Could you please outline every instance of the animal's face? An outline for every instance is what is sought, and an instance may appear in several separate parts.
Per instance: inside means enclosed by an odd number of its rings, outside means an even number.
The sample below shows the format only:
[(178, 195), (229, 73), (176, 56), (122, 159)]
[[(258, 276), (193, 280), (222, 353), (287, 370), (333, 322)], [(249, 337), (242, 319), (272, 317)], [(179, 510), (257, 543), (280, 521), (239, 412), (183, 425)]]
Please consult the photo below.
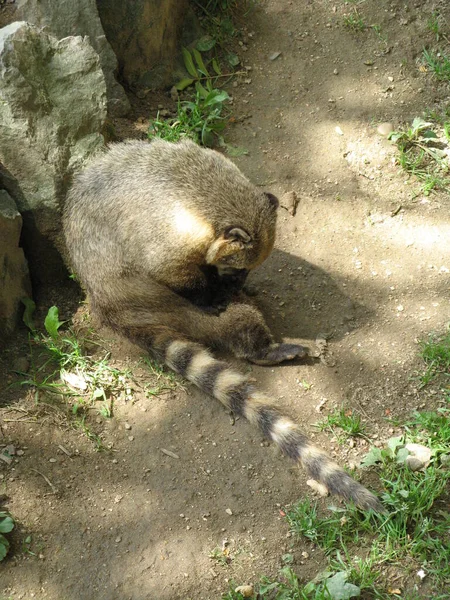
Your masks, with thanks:
[(219, 272), (230, 274), (232, 271), (241, 270), (250, 271), (266, 260), (273, 248), (275, 239), (276, 217), (276, 212), (278, 205), (278, 200), (271, 194), (265, 194), (265, 202), (259, 214), (255, 216), (252, 225), (254, 230), (250, 231), (245, 227), (238, 224), (227, 227), (211, 245), (206, 256), (207, 263), (216, 266)]

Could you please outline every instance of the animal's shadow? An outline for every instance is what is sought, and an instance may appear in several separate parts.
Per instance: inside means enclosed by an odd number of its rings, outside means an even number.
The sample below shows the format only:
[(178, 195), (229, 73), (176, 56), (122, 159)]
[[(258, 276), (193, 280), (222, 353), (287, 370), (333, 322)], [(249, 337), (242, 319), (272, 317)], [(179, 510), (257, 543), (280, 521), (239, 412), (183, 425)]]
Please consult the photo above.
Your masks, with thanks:
[(267, 261), (249, 276), (248, 285), (256, 290), (254, 301), (262, 311), (271, 330), (277, 339), (286, 337), (308, 341), (313, 340), (321, 333), (339, 340), (347, 333), (359, 327), (368, 321), (373, 311), (351, 297), (345, 290), (346, 282), (341, 278), (333, 277), (321, 268), (303, 259), (281, 250), (274, 250)]

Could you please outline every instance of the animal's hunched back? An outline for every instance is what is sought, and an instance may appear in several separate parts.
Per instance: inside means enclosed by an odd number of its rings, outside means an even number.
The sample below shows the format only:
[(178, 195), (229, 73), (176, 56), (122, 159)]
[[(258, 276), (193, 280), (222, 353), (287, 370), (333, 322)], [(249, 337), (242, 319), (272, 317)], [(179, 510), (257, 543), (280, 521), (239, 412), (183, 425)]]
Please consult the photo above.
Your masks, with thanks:
[(189, 141), (173, 144), (156, 139), (152, 143), (133, 141), (113, 145), (75, 178), (64, 211), (64, 233), (72, 267), (88, 293), (91, 309), (104, 323), (143, 346), (170, 367), (259, 428), (263, 435), (277, 444), (284, 454), (303, 465), (312, 477), (326, 486), (330, 492), (352, 501), (364, 509), (382, 510), (382, 506), (373, 494), (354, 480), (322, 451), (311, 444), (295, 422), (280, 412), (266, 395), (256, 390), (245, 376), (213, 357), (209, 349), (219, 348), (258, 364), (275, 364), (305, 355), (302, 346), (275, 343), (261, 314), (241, 291), (247, 273), (266, 259), (273, 248), (278, 200), (259, 190), (246, 179), (233, 163), (215, 151), (203, 149)]

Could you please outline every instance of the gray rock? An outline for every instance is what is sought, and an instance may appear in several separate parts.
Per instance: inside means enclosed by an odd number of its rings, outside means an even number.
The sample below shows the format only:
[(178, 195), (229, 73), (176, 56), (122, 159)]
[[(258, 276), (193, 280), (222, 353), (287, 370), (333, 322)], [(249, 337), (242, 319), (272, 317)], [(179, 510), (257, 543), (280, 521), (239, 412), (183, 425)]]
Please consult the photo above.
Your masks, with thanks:
[(0, 181), (16, 202), (24, 220), (23, 245), (34, 281), (42, 282), (60, 278), (64, 272), (61, 258), (55, 247), (60, 233), (60, 210), (73, 172), (82, 166), (87, 157), (105, 145), (101, 133), (106, 117), (106, 87), (98, 55), (89, 43), (88, 38), (68, 37), (59, 41), (36, 27), (23, 22), (15, 22), (0, 30)]
[(108, 113), (112, 116), (124, 116), (130, 109), (130, 104), (123, 88), (114, 77), (118, 67), (117, 59), (111, 46), (107, 40), (102, 27), (95, 0), (36, 0), (19, 0), (16, 14), (18, 18), (40, 27), (48, 27), (46, 31), (59, 39), (75, 35), (88, 36), (92, 46), (100, 56), (100, 63), (105, 77), (108, 101)]
[(0, 347), (5, 340), (5, 336), (12, 332), (18, 320), (22, 308), (20, 300), (25, 296), (30, 296), (31, 290), (27, 263), (22, 249), (19, 245), (22, 225), (22, 219), (13, 200), (5, 190), (0, 190)]

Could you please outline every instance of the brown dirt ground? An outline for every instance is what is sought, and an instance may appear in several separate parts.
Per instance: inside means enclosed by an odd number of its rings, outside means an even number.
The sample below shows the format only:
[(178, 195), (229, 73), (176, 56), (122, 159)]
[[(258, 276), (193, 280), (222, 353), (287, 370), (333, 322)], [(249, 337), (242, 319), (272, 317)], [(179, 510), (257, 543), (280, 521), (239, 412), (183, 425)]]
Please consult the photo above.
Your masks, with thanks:
[[(449, 89), (417, 66), (423, 47), (437, 43), (426, 22), (435, 9), (450, 21), (450, 11), (445, 2), (383, 0), (368, 2), (265, 0), (246, 19), (243, 46), (238, 48), (244, 64), (251, 67), (247, 78), (230, 87), (237, 123), (228, 138), (250, 152), (235, 161), (253, 181), (280, 196), (293, 189), (301, 200), (295, 217), (280, 208), (277, 250), (252, 278), (269, 322), (277, 336), (298, 339), (310, 346), (319, 332), (331, 333), (330, 347), (337, 363), (333, 368), (321, 363), (251, 369), (261, 388), (271, 393), (278, 404), (304, 424), (304, 429), (343, 464), (358, 463), (368, 446), (362, 441), (342, 449), (330, 435), (318, 433), (312, 425), (333, 408), (344, 403), (362, 416), (374, 440), (384, 440), (397, 431), (385, 417), (403, 417), (418, 406), (434, 407), (433, 395), (420, 392), (412, 375), (420, 366), (416, 339), (445, 328), (449, 320), (450, 212), (447, 194), (422, 195), (419, 186), (394, 165), (395, 147), (375, 131), (378, 123), (387, 121), (397, 127), (430, 109), (443, 110)], [(10, 466), (0, 464), (0, 491), (7, 496), (6, 506), (18, 521), (10, 557), (0, 566), (0, 597), (18, 599), (78, 600), (217, 599), (228, 589), (228, 581), (256, 583), (261, 574), (276, 576), (284, 552), (293, 552), (295, 569), (306, 582), (324, 567), (323, 556), (307, 542), (291, 538), (280, 509), (311, 495), (304, 476), (244, 421), (233, 423), (218, 403), (189, 386), (149, 399), (136, 388), (133, 403), (117, 400), (113, 419), (91, 418), (92, 424), (110, 450), (101, 452), (78, 430), (70, 428), (57, 410), (34, 404), (33, 393), (14, 388), (2, 391), (0, 445), (12, 444), (22, 451)], [(137, 101), (133, 120), (115, 123), (119, 135), (142, 136), (152, 106), (171, 107), (168, 96)], [(138, 351), (105, 331), (100, 334), (112, 350), (114, 364), (140, 371)], [(40, 302), (39, 320), (51, 304), (58, 304), (62, 317), (71, 318), (75, 299), (64, 290), (47, 290)], [(28, 356), (27, 336), (20, 334), (2, 360), (5, 384), (18, 380), (10, 370), (17, 358)], [(343, 26), (343, 17), (356, 8), (367, 25), (379, 25), (384, 42), (370, 29), (354, 33)], [(232, 562), (224, 566), (207, 555), (227, 540)], [(364, 474), (363, 481), (377, 489), (377, 477)], [(30, 554), (24, 550), (26, 536), (31, 536)], [(161, 448), (175, 452), (178, 460), (161, 452)]]

